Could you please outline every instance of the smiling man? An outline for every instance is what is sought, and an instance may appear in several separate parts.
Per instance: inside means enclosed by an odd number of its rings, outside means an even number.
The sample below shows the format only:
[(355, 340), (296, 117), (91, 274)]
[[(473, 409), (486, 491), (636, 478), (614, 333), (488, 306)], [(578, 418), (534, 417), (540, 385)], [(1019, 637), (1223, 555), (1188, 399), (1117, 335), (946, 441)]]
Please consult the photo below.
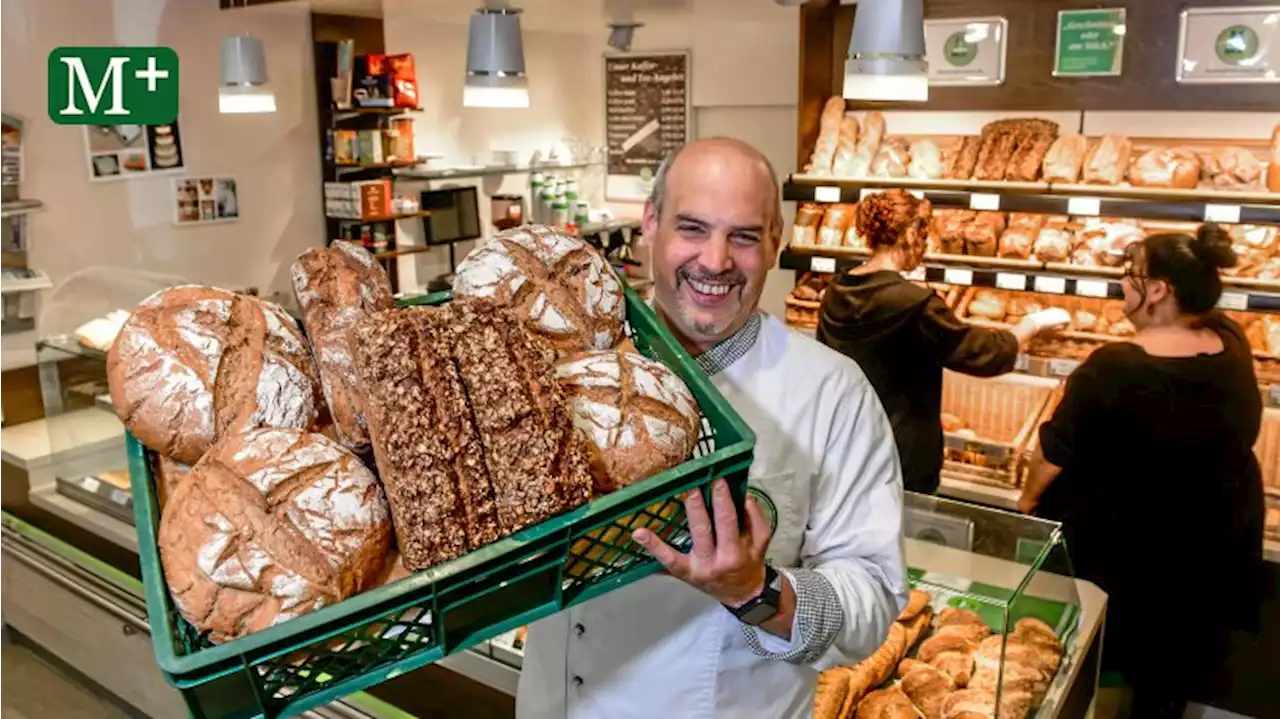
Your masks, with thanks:
[(906, 580), (902, 556), (902, 478), (891, 429), (873, 388), (856, 364), (757, 310), (766, 274), (775, 264), (781, 244), (782, 221), (775, 172), (760, 152), (740, 141), (718, 138), (693, 142), (668, 158), (659, 171), (644, 214), (644, 237), (652, 244), (657, 313), (758, 436), (749, 484), (767, 494), (775, 508), (775, 529), (754, 500), (748, 498), (742, 529), (724, 482), (714, 483), (710, 513), (696, 494), (685, 501), (694, 547), (684, 555), (643, 529), (633, 537), (665, 566), (668, 575), (649, 578), (538, 622), (529, 631), (517, 705), (518, 717), (628, 718), (809, 717), (818, 671), (832, 664), (858, 662), (878, 647), (905, 600)]

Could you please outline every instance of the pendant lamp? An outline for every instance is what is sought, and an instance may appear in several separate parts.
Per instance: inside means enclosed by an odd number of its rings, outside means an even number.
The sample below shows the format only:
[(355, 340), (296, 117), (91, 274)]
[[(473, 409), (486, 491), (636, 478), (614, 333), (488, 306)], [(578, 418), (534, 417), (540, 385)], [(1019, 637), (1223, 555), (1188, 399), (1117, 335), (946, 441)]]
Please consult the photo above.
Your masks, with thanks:
[(471, 16), (470, 20), (463, 102), (465, 107), (512, 108), (525, 108), (530, 106), (518, 9), (495, 7), (492, 3)]
[(267, 80), (266, 63), (263, 45), (260, 39), (245, 35), (222, 38), (221, 47), (221, 86), (219, 92), (219, 111), (226, 114), (259, 113), (276, 112), (275, 93), (266, 86)]
[(923, 0), (858, 0), (854, 25), (846, 62), (843, 95), (847, 99), (874, 101), (925, 101), (928, 97), (928, 83), (923, 24)]

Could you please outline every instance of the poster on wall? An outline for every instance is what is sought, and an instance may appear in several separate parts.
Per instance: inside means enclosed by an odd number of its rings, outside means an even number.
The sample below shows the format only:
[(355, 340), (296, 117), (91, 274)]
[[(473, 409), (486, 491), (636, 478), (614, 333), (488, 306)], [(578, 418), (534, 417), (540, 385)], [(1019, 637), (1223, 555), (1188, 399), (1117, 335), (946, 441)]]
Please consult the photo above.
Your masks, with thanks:
[(174, 224), (181, 226), (189, 226), (238, 220), (238, 198), (236, 180), (229, 176), (191, 178), (187, 177), (173, 179)]
[(1124, 39), (1127, 30), (1125, 8), (1098, 8), (1092, 9), (1058, 11), (1057, 36), (1053, 76), (1066, 77), (1121, 76)]
[(1180, 16), (1179, 45), (1176, 78), (1179, 83), (1201, 84), (1280, 83), (1280, 59), (1276, 59), (1271, 50), (1280, 51), (1280, 4), (1269, 6), (1194, 8), (1185, 9)]
[(141, 125), (84, 126), (90, 180), (96, 182), (133, 179), (158, 175), (181, 173), (184, 168), (184, 157), (178, 123), (176, 119), (172, 124), (151, 126)]
[(689, 52), (670, 52), (605, 56), (605, 117), (607, 148), (605, 198), (612, 201), (643, 201), (648, 197), (654, 176), (667, 153), (682, 146), (690, 138)]
[(935, 86), (953, 86), (968, 85), (987, 86), (1003, 84), (1005, 75), (1007, 19), (1002, 17), (981, 17), (933, 20), (926, 19), (924, 23), (925, 43), (927, 54), (929, 84)]

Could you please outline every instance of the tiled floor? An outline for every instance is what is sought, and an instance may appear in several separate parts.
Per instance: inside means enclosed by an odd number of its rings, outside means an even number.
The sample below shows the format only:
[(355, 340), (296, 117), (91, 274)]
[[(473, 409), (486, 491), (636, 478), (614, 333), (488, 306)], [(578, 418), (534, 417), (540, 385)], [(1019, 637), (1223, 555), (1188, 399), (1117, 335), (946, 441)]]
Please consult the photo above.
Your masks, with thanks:
[(42, 660), (28, 648), (18, 644), (5, 644), (0, 651), (2, 658), (0, 714), (6, 719), (126, 719), (127, 715), (112, 705), (101, 700), (74, 680)]

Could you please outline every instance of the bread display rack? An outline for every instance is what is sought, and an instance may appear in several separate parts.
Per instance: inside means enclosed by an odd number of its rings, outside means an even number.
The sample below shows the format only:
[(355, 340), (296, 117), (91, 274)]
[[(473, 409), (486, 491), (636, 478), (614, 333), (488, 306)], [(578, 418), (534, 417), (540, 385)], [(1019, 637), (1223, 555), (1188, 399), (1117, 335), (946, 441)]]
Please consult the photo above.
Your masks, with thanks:
[(1030, 456), (1028, 445), (1037, 428), (1045, 418), (1044, 413), (1052, 395), (1059, 390), (1060, 380), (1032, 376), (1012, 375), (992, 380), (981, 379), (946, 370), (943, 377), (942, 410), (944, 421), (944, 470), (968, 481), (1003, 487), (1017, 487)]

